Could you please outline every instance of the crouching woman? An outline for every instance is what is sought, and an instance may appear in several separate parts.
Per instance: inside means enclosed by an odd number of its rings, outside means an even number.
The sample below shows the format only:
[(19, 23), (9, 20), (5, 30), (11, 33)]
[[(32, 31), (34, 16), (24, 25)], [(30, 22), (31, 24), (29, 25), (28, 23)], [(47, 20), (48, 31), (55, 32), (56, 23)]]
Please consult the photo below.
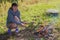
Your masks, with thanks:
[(11, 34), (11, 30), (14, 29), (15, 29), (15, 32), (18, 33), (19, 31), (17, 26), (20, 25), (24, 25), (22, 22), (21, 24), (20, 13), (18, 9), (18, 5), (16, 3), (12, 3), (12, 4), (8, 11), (7, 21), (8, 33), (9, 34)]

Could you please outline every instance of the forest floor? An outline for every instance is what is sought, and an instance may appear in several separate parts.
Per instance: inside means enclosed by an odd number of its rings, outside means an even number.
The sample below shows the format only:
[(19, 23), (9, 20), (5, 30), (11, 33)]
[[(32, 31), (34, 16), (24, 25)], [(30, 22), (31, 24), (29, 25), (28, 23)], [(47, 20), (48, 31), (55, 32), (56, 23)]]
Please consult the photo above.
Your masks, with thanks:
[[(0, 40), (44, 40), (44, 38), (40, 38), (32, 33), (34, 32), (33, 31), (26, 29), (25, 29), (21, 31), (20, 32), (19, 34), (21, 35), (17, 37), (14, 33), (13, 31), (11, 36), (9, 36), (7, 32), (3, 34), (0, 34)], [(60, 32), (56, 32), (56, 31), (55, 29), (54, 36), (55, 37), (54, 40), (59, 40), (60, 36), (59, 38), (60, 35)]]

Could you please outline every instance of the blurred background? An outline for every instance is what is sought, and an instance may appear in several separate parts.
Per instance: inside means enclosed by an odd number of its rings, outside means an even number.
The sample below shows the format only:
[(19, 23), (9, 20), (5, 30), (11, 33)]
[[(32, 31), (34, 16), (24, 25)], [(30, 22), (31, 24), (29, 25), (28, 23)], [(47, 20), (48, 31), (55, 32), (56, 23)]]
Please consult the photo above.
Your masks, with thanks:
[(58, 16), (54, 17), (56, 16), (50, 16), (52, 15), (49, 16), (48, 14), (48, 17), (46, 11), (49, 9), (54, 9), (60, 11), (60, 0), (0, 0), (0, 34), (6, 32), (7, 30), (6, 24), (7, 14), (8, 10), (13, 2), (19, 3), (18, 4), (18, 8), (21, 14), (21, 19), (22, 21), (31, 22), (33, 21), (34, 22), (37, 24), (39, 22), (45, 24), (47, 24), (53, 21), (54, 23), (55, 21), (54, 26), (58, 28), (59, 28), (60, 31), (60, 12), (58, 12)]

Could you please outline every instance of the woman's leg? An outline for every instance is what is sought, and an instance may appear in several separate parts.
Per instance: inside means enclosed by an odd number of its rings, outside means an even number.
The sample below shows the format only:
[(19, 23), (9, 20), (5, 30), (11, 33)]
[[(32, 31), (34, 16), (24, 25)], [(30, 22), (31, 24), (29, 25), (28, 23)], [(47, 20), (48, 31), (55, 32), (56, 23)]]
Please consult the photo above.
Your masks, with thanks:
[(12, 32), (10, 31), (14, 29), (15, 33), (16, 36), (20, 36), (19, 31), (17, 24), (13, 23), (11, 23), (9, 28), (8, 31), (9, 34)]
[(18, 33), (19, 32), (18, 27), (18, 25), (14, 23), (11, 23), (11, 29), (15, 29), (15, 32)]
[(19, 31), (18, 27), (17, 26), (15, 32), (18, 33)]
[(18, 26), (15, 31), (15, 33), (16, 37), (22, 36), (21, 35), (19, 32)]
[(8, 34), (11, 34), (11, 30), (14, 30), (12, 29), (16, 30), (17, 33), (18, 31), (18, 29), (17, 24), (13, 23), (9, 23), (11, 24), (8, 24)]
[(7, 24), (8, 31), (7, 31), (10, 36), (11, 34), (10, 24)]
[(8, 34), (11, 35), (11, 29), (8, 28)]

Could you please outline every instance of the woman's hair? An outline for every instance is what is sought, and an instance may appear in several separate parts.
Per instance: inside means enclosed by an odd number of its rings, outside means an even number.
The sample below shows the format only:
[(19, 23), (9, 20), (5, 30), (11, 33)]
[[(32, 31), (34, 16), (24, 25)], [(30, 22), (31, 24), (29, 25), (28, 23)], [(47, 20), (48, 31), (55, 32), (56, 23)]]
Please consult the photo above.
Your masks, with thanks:
[(12, 7), (14, 6), (18, 6), (18, 4), (16, 3), (12, 3), (11, 7), (9, 8), (13, 10)]

